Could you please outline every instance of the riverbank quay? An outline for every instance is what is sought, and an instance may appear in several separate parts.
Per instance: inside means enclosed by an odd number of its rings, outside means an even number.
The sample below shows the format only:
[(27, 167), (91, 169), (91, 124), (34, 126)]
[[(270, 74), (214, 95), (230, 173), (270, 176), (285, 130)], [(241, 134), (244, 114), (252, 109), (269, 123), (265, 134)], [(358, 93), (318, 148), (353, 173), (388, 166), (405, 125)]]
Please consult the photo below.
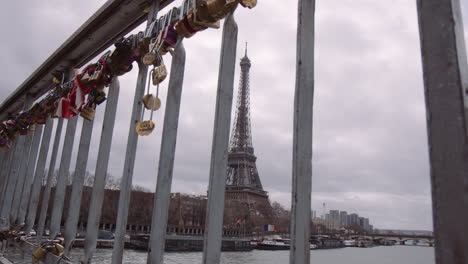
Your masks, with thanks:
[[(203, 251), (203, 236), (190, 236), (170, 235), (166, 235), (165, 250), (167, 252), (194, 252)], [(225, 252), (242, 251), (249, 251), (254, 250), (250, 243), (250, 239), (242, 238), (222, 238), (221, 250)], [(149, 239), (149, 235), (135, 235), (131, 236), (129, 240), (125, 242), (125, 248), (131, 249), (142, 250), (148, 251)]]

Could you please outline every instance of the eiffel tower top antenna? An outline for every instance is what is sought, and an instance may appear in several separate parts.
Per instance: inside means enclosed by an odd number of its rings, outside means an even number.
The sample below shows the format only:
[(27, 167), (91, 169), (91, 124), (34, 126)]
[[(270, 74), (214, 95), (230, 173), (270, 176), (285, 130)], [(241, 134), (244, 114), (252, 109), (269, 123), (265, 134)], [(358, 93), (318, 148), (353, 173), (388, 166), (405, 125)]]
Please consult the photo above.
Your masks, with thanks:
[(249, 42), (246, 42), (245, 51), (245, 56), (247, 57), (248, 43)]

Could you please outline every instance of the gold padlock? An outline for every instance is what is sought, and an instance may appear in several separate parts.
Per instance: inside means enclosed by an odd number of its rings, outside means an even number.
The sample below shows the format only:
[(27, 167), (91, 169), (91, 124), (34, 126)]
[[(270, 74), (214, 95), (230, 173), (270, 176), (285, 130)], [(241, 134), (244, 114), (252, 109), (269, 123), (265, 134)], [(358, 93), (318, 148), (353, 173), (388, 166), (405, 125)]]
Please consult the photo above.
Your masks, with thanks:
[(155, 125), (153, 121), (152, 120), (148, 120), (146, 121), (141, 121), (136, 124), (136, 133), (141, 136), (145, 136), (150, 134), (153, 132)]
[(80, 116), (87, 120), (92, 121), (94, 119), (95, 115), (95, 109), (92, 107), (87, 105), (83, 107), (80, 113)]
[(197, 20), (207, 22), (215, 22), (222, 19), (228, 15), (229, 13), (234, 12), (238, 5), (239, 0), (196, 0), (196, 6)]
[(244, 7), (251, 9), (254, 8), (257, 4), (257, 0), (241, 0), (240, 4)]
[(32, 258), (33, 262), (38, 262), (44, 260), (47, 253), (47, 251), (41, 247), (38, 247), (32, 254)]
[(153, 106), (153, 110), (156, 111), (160, 108), (161, 104), (161, 100), (157, 97), (155, 97), (151, 94), (146, 94), (143, 98), (142, 100), (145, 108), (149, 110), (151, 110), (152, 105)]
[(157, 85), (164, 81), (166, 79), (167, 75), (167, 69), (163, 62), (161, 64), (152, 71), (152, 77), (153, 85)]

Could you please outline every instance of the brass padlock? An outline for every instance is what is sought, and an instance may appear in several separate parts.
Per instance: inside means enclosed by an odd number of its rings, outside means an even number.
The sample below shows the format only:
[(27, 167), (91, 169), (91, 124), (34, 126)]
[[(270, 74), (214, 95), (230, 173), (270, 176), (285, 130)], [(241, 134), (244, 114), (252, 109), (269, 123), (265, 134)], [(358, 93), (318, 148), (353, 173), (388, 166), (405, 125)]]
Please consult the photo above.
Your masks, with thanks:
[(41, 247), (38, 247), (32, 254), (32, 258), (33, 262), (37, 262), (45, 260), (45, 257), (47, 253), (47, 251)]
[(146, 120), (148, 121), (143, 121), (137, 122), (136, 127), (136, 133), (141, 136), (143, 136), (151, 134), (153, 132), (155, 125), (153, 121), (151, 120)]
[(94, 119), (95, 115), (95, 109), (92, 107), (88, 105), (85, 105), (82, 109), (80, 113), (80, 116), (87, 120), (92, 121)]
[(151, 109), (153, 105), (153, 110), (156, 111), (160, 108), (161, 104), (161, 99), (160, 101), (159, 97), (155, 97), (151, 94), (148, 94), (144, 96), (142, 100), (145, 108), (149, 110), (151, 110)]
[(163, 62), (161, 65), (155, 68), (152, 72), (152, 77), (153, 85), (157, 85), (164, 81), (166, 79), (168, 72), (167, 74), (167, 69)]
[(257, 4), (257, 0), (241, 0), (240, 4), (244, 7), (251, 9), (254, 8)]
[(213, 23), (222, 19), (226, 17), (229, 13), (234, 12), (238, 5), (239, 1), (240, 0), (196, 0), (196, 11), (198, 21), (211, 22)]

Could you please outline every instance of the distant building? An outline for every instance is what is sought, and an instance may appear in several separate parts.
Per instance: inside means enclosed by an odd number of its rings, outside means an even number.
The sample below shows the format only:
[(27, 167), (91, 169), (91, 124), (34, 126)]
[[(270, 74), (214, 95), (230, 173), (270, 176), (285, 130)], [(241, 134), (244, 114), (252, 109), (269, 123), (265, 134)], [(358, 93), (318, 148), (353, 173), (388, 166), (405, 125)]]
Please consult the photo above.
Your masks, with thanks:
[(326, 227), (327, 229), (332, 230), (338, 230), (340, 227), (340, 222), (332, 219), (326, 219), (316, 218), (312, 220), (312, 221), (314, 225), (322, 225)]
[(354, 213), (353, 214), (349, 214), (347, 217), (348, 222), (348, 226), (357, 225), (359, 225), (359, 215), (358, 215)]
[(348, 226), (347, 216), (348, 216), (347, 212), (345, 211), (340, 211), (340, 223), (341, 227), (345, 227)]
[(339, 223), (340, 223), (340, 214), (339, 210), (331, 210), (329, 211), (330, 219), (331, 219)]
[(311, 215), (312, 219), (317, 218), (317, 211), (316, 210), (312, 210)]
[(358, 220), (358, 225), (362, 228), (364, 229), (364, 217), (359, 217)]
[(370, 229), (369, 218), (364, 218), (363, 221), (363, 227), (366, 231), (370, 231)]

